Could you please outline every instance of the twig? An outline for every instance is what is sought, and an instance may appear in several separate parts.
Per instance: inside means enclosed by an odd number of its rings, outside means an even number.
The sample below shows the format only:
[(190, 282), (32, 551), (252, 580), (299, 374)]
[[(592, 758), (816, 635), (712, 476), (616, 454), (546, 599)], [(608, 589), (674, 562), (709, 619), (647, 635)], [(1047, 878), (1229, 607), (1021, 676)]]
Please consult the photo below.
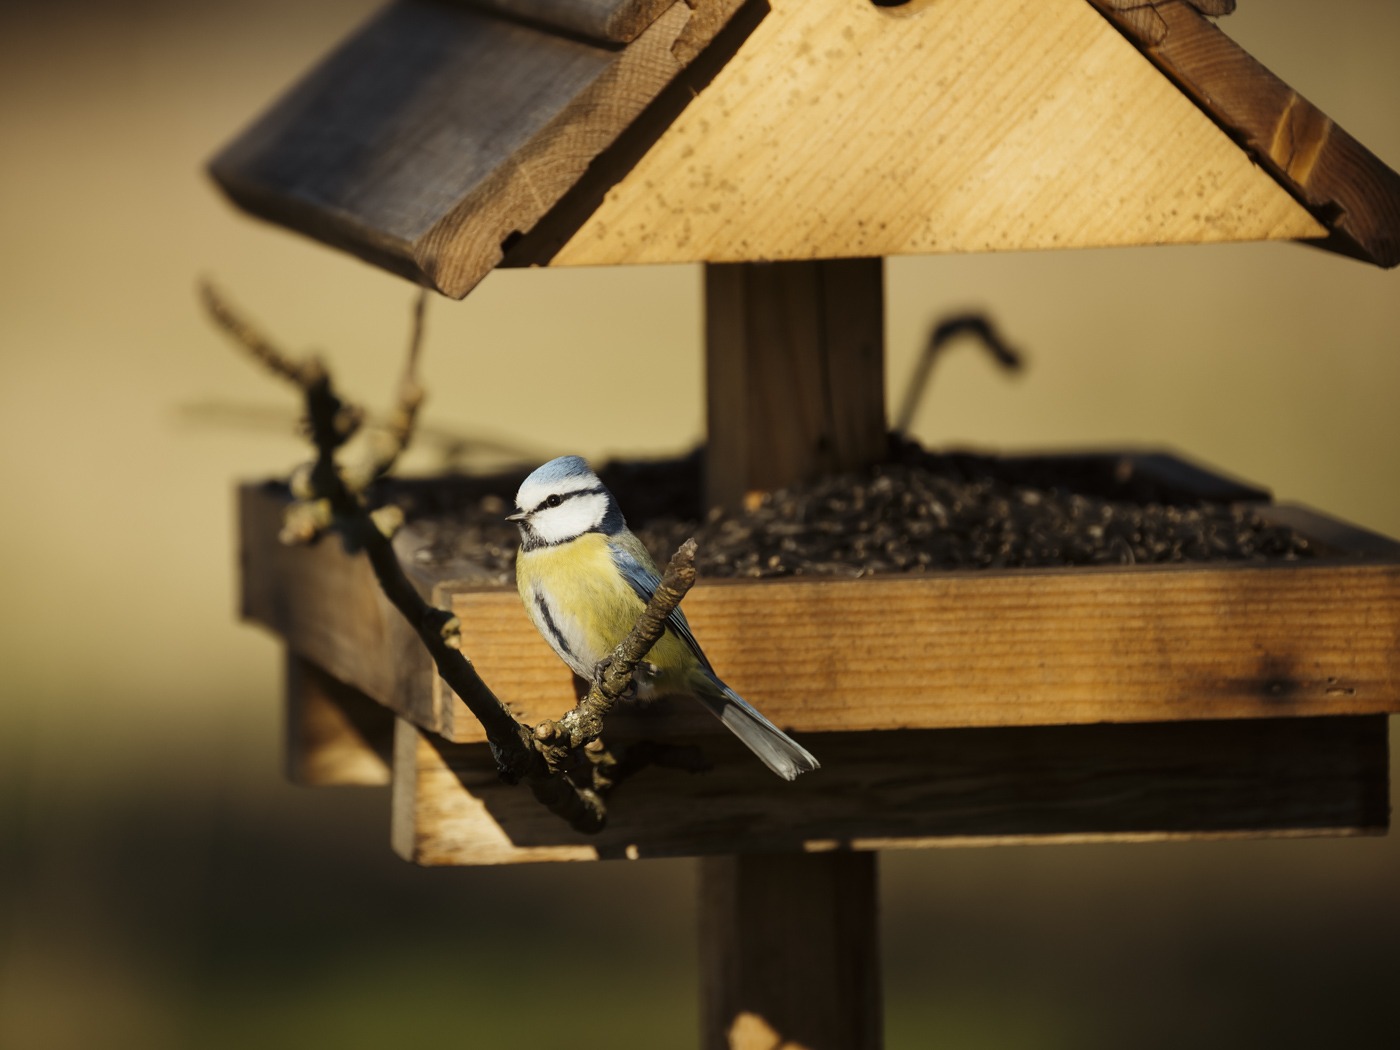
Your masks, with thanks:
[[(423, 297), (418, 300), (397, 409), (386, 439), (361, 473), (347, 478), (338, 467), (334, 456), (364, 415), (336, 395), (327, 371), (317, 360), (296, 361), (240, 317), (208, 283), (201, 286), (202, 299), (216, 323), (259, 362), (300, 389), (306, 403), (309, 434), (316, 449), (316, 460), (293, 485), (303, 522), (290, 513), (283, 535), (302, 540), (334, 525), (352, 548), (364, 551), (387, 598), (412, 625), (431, 656), (439, 674), (483, 726), (504, 780), (528, 783), (537, 799), (579, 831), (598, 832), (607, 820), (601, 791), (611, 784), (606, 770), (613, 762), (600, 740), (604, 717), (628, 687), (636, 667), (665, 631), (666, 621), (695, 579), (695, 540), (682, 544), (636, 626), (614, 651), (610, 663), (581, 703), (558, 723), (547, 722), (534, 729), (517, 721), (481, 678), (460, 648), (460, 625), (454, 616), (425, 602), (403, 571), (389, 538), (393, 529), (383, 527), (363, 499), (369, 483), (390, 469), (411, 438), (423, 394), (417, 378), (417, 360), (422, 339)], [(584, 783), (569, 768), (581, 764), (590, 771)]]
[(630, 687), (635, 670), (666, 630), (667, 620), (696, 580), (696, 541), (692, 538), (686, 540), (673, 555), (643, 613), (627, 636), (613, 649), (600, 674), (595, 675), (587, 694), (576, 706), (557, 721), (545, 721), (535, 727), (534, 734), (547, 762), (554, 768), (564, 768), (568, 754), (583, 748), (593, 766), (595, 788), (612, 760), (599, 743), (605, 717)]
[(375, 480), (388, 474), (406, 448), (414, 432), (418, 413), (425, 396), (418, 378), (418, 362), (423, 335), (427, 296), (427, 290), (421, 288), (415, 302), (410, 338), (396, 403), (385, 423), (369, 432), (367, 453), (358, 470), (346, 470), (346, 483), (353, 491), (362, 492)]
[(927, 386), (935, 360), (944, 346), (956, 336), (965, 333), (973, 335), (1004, 370), (1015, 371), (1023, 365), (1020, 354), (1004, 340), (990, 319), (981, 314), (969, 313), (952, 316), (942, 321), (934, 328), (918, 361), (906, 391), (894, 428), (898, 432), (907, 433)]
[(301, 361), (294, 360), (232, 309), (214, 287), (207, 281), (200, 284), (201, 301), (214, 322), (228, 334), (257, 360), (274, 373), (304, 388), (325, 372), (324, 368), (314, 357)]

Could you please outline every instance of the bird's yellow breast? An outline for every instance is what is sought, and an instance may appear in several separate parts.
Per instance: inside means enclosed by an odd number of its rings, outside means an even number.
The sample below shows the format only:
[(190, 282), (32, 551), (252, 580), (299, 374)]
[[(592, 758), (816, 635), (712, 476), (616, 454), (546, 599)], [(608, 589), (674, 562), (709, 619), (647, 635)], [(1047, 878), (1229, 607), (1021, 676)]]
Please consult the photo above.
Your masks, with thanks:
[[(615, 566), (605, 535), (589, 532), (569, 542), (520, 552), (516, 564), (517, 587), (526, 609), (537, 629), (576, 673), (588, 678), (595, 664), (606, 656), (630, 632), (645, 605)], [(685, 672), (698, 663), (688, 647), (668, 630), (646, 658), (666, 672)]]
[[(610, 648), (618, 642), (642, 610), (643, 604), (619, 573), (610, 554), (605, 537), (597, 533), (589, 533), (569, 542), (521, 553), (517, 561), (517, 587), (528, 608), (533, 603), (532, 592), (537, 590), (560, 615), (585, 622), (591, 633), (601, 634), (596, 646)], [(629, 620), (614, 639), (607, 641), (616, 631), (615, 625), (622, 620)]]

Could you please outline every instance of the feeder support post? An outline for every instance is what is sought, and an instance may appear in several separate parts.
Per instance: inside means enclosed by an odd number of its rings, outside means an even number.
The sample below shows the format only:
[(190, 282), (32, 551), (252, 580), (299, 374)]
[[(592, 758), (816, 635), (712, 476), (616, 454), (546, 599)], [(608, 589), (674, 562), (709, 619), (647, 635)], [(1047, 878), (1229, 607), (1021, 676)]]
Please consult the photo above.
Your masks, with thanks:
[(772, 1050), (777, 1047), (807, 1050), (879, 1050), (882, 1029), (875, 852), (834, 852), (830, 853), (721, 856), (701, 860), (701, 914), (702, 1050)]
[[(883, 259), (852, 259), (791, 262), (708, 264), (705, 269), (708, 438), (707, 493), (710, 505), (736, 505), (753, 490), (768, 490), (875, 463), (887, 452), (884, 378)], [(878, 1050), (882, 1043), (876, 852), (837, 852), (733, 855), (703, 859), (700, 869), (701, 1050)]]
[(883, 458), (888, 445), (885, 405), (883, 259), (872, 259), (707, 264), (705, 273), (707, 417), (707, 495), (711, 506), (737, 506), (748, 491), (780, 488), (844, 470), (858, 469)]

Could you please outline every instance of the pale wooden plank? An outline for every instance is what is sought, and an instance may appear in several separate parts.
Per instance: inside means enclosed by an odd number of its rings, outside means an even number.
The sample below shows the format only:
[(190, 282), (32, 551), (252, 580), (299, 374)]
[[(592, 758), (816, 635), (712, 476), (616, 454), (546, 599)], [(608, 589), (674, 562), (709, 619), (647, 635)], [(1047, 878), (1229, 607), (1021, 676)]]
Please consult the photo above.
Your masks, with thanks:
[(399, 855), (424, 865), (485, 864), (671, 856), (1011, 844), (1376, 833), (1388, 825), (1387, 730), (1385, 717), (1368, 717), (828, 734), (809, 742), (824, 762), (821, 771), (791, 783), (780, 782), (729, 737), (697, 740), (713, 767), (703, 773), (647, 768), (610, 794), (608, 827), (593, 837), (574, 832), (536, 803), (528, 790), (500, 783), (486, 745), (450, 745), (401, 721), (396, 748), (392, 841)]
[(793, 262), (767, 265), (723, 264), (706, 267), (707, 496), (709, 505), (738, 505), (747, 491), (781, 488), (868, 465), (885, 457), (888, 447), (885, 406), (883, 261), (873, 259)]
[(705, 857), (700, 864), (701, 1047), (705, 1050), (772, 1050), (778, 1046), (810, 1050), (880, 1050), (882, 1029), (876, 857), (871, 851)]
[[(932, 574), (847, 580), (703, 581), (685, 598), (687, 617), (719, 674), (772, 720), (800, 735), (845, 730), (1135, 722), (1378, 713), (1400, 711), (1400, 565), (1297, 564), (1272, 566), (1226, 565)], [(572, 679), (528, 622), (514, 592), (474, 590), (454, 595), (453, 609), (463, 623), (463, 637), (482, 676), (528, 721), (559, 717), (572, 703)], [(704, 732), (711, 724), (683, 701), (668, 701), (672, 712), (617, 722), (614, 733)], [(458, 740), (479, 740), (479, 730), (467, 725)]]
[(1325, 230), (1083, 0), (974, 0), (879, 9), (867, 0), (773, 0), (770, 14), (553, 258), (554, 265), (886, 256), (897, 254), (1318, 237)]
[(1183, 3), (1128, 4), (1122, 0), (1090, 0), (1144, 50), (1145, 54), (1239, 140), (1278, 181), (1301, 199), (1330, 232), (1324, 246), (1389, 268), (1400, 263), (1400, 176), (1321, 111), (1245, 51), (1198, 11)]
[[(1359, 547), (1367, 562), (1350, 556), (1286, 564), (1219, 563), (1171, 566), (943, 573), (844, 580), (701, 581), (685, 599), (686, 614), (719, 673), (774, 721), (797, 732), (1381, 713), (1400, 711), (1400, 557), (1374, 536)], [(331, 537), (309, 549), (283, 547), (276, 539), (284, 496), (249, 485), (241, 491), (244, 614), (274, 629), (295, 651), (414, 722), (462, 743), (482, 740), (480, 727), (457, 698), (443, 690), (417, 638), (379, 593), (368, 567)], [(527, 724), (558, 717), (574, 702), (573, 678), (528, 622), (514, 589), (457, 585), (418, 572), (419, 587), (461, 618), (466, 650), (487, 682)], [(682, 699), (614, 716), (611, 737), (722, 733), (718, 723)], [(1318, 515), (1313, 527), (1328, 550), (1342, 552), (1358, 533)], [(413, 571), (411, 529), (395, 540), (406, 565)], [(1295, 511), (1293, 523), (1307, 531), (1307, 520)]]
[(325, 673), (321, 668), (289, 651), (286, 656), (286, 766), (289, 779), (304, 786), (383, 786), (390, 783), (394, 715), (388, 709)]
[[(561, 842), (556, 839), (546, 848), (533, 848), (527, 843), (514, 843), (489, 814), (488, 802), (494, 802), (490, 792), (473, 795), (463, 789), (463, 782), (479, 787), (490, 781), (500, 784), (498, 770), (486, 744), (460, 775), (449, 768), (439, 749), (443, 746), (437, 736), (427, 734), (401, 718), (396, 725), (391, 802), (391, 846), (404, 859), (425, 864), (457, 863), (452, 857), (473, 857), (472, 864), (514, 863), (597, 859), (597, 852), (589, 837), (572, 832), (578, 841)], [(527, 787), (502, 785), (511, 803), (517, 798), (563, 824), (535, 801)]]
[(236, 203), (255, 214), (298, 230), (456, 297), (464, 295), (501, 260), (503, 242), (536, 223), (687, 62), (733, 11), (739, 0), (701, 0), (695, 13), (685, 0), (673, 3), (626, 47), (606, 46), (465, 7), (415, 0), (397, 0), (362, 28), (212, 160), (210, 172)]

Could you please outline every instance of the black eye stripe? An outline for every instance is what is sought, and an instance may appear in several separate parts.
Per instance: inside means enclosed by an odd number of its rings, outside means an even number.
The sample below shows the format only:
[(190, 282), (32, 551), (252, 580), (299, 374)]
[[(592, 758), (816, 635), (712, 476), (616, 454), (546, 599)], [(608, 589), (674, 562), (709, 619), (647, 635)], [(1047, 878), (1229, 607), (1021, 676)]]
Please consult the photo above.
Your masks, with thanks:
[[(603, 493), (607, 491), (603, 486), (599, 485), (593, 487), (560, 494), (553, 494), (540, 502), (530, 513), (536, 513), (553, 506), (557, 506), (570, 499), (580, 496)], [(558, 501), (551, 504), (552, 499)]]

